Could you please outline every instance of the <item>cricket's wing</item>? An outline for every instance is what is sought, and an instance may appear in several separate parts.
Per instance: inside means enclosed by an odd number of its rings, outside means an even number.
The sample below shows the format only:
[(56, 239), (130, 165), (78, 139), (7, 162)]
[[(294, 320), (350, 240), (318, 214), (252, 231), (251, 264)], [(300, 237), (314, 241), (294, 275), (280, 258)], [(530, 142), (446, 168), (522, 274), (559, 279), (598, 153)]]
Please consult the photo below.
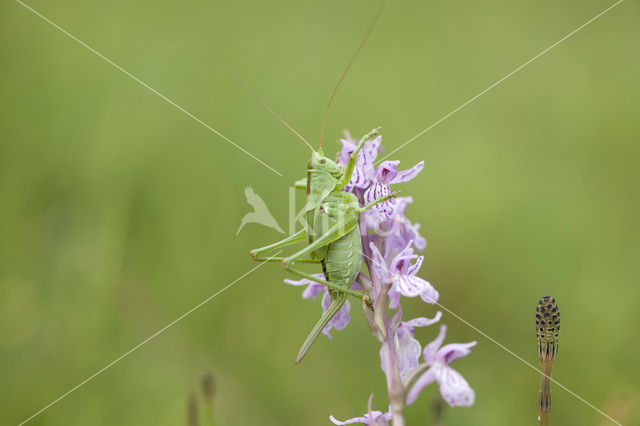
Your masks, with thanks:
[(331, 193), (335, 187), (336, 179), (326, 172), (315, 170), (308, 170), (308, 178), (310, 181), (310, 191), (306, 195), (306, 200), (304, 208), (304, 212), (308, 212), (319, 206), (327, 196), (327, 195)]

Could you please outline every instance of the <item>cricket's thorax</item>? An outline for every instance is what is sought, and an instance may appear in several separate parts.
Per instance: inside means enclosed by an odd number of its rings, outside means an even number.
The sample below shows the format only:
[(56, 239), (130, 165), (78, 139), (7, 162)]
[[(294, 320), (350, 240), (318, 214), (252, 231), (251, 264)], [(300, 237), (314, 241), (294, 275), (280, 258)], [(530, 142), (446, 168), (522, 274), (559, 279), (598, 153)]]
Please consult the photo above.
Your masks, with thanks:
[(307, 177), (306, 196), (305, 211), (308, 212), (316, 207), (324, 200), (326, 196), (334, 190), (344, 172), (344, 168), (340, 165), (324, 156), (321, 152), (314, 151), (309, 161), (307, 168)]

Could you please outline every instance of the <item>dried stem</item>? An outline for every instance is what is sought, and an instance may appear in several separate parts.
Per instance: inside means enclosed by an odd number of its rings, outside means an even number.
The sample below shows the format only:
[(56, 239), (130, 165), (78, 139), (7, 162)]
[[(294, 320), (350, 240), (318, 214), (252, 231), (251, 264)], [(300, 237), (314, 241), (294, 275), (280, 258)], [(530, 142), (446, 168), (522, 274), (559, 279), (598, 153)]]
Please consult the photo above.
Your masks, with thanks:
[(393, 426), (405, 426), (404, 413), (404, 406), (405, 390), (403, 386), (398, 367), (398, 355), (395, 348), (394, 334), (388, 333), (386, 341), (382, 344), (382, 350), (384, 351), (386, 364), (386, 376), (387, 388), (392, 414), (392, 420)]
[[(381, 344), (381, 348), (383, 356), (388, 396), (392, 414), (392, 422), (393, 426), (405, 426), (404, 414), (405, 396), (406, 390), (399, 371), (398, 354), (396, 348), (395, 340), (396, 330), (401, 318), (393, 318), (389, 319), (386, 310), (388, 296), (389, 286), (378, 286), (383, 289), (377, 295), (374, 307), (374, 318), (372, 319), (364, 305), (365, 313), (373, 333)], [(402, 315), (400, 311), (395, 315)]]

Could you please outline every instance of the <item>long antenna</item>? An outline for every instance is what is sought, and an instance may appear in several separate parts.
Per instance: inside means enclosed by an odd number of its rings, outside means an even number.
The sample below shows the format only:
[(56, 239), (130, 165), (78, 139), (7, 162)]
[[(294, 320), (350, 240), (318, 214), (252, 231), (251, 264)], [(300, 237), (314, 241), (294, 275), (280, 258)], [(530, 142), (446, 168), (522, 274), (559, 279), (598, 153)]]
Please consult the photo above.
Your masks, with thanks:
[(330, 98), (324, 113), (320, 134), (320, 150), (322, 147), (323, 133), (325, 125), (326, 119), (329, 109), (338, 90), (350, 68), (354, 62), (358, 55), (360, 51), (368, 39), (384, 7), (384, 2), (378, 10), (368, 30), (347, 66), (340, 78)]
[(314, 150), (310, 143), (303, 138), (299, 133), (260, 99), (237, 75), (230, 66), (217, 55), (216, 55), (218, 60), (223, 64), (227, 71), (248, 93), (265, 109), (272, 115), (277, 119), (288, 129), (303, 142), (305, 143), (310, 150)]

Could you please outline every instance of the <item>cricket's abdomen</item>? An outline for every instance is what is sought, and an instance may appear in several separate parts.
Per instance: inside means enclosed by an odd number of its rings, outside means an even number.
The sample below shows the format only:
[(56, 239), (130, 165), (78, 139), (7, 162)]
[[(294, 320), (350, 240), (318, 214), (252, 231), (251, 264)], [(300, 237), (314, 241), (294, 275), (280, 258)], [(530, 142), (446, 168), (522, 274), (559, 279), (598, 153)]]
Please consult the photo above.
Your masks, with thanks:
[(325, 277), (328, 281), (349, 289), (355, 280), (360, 270), (362, 258), (361, 256), (362, 249), (360, 232), (357, 226), (339, 239), (329, 244), (327, 248), (327, 252), (322, 264)]

